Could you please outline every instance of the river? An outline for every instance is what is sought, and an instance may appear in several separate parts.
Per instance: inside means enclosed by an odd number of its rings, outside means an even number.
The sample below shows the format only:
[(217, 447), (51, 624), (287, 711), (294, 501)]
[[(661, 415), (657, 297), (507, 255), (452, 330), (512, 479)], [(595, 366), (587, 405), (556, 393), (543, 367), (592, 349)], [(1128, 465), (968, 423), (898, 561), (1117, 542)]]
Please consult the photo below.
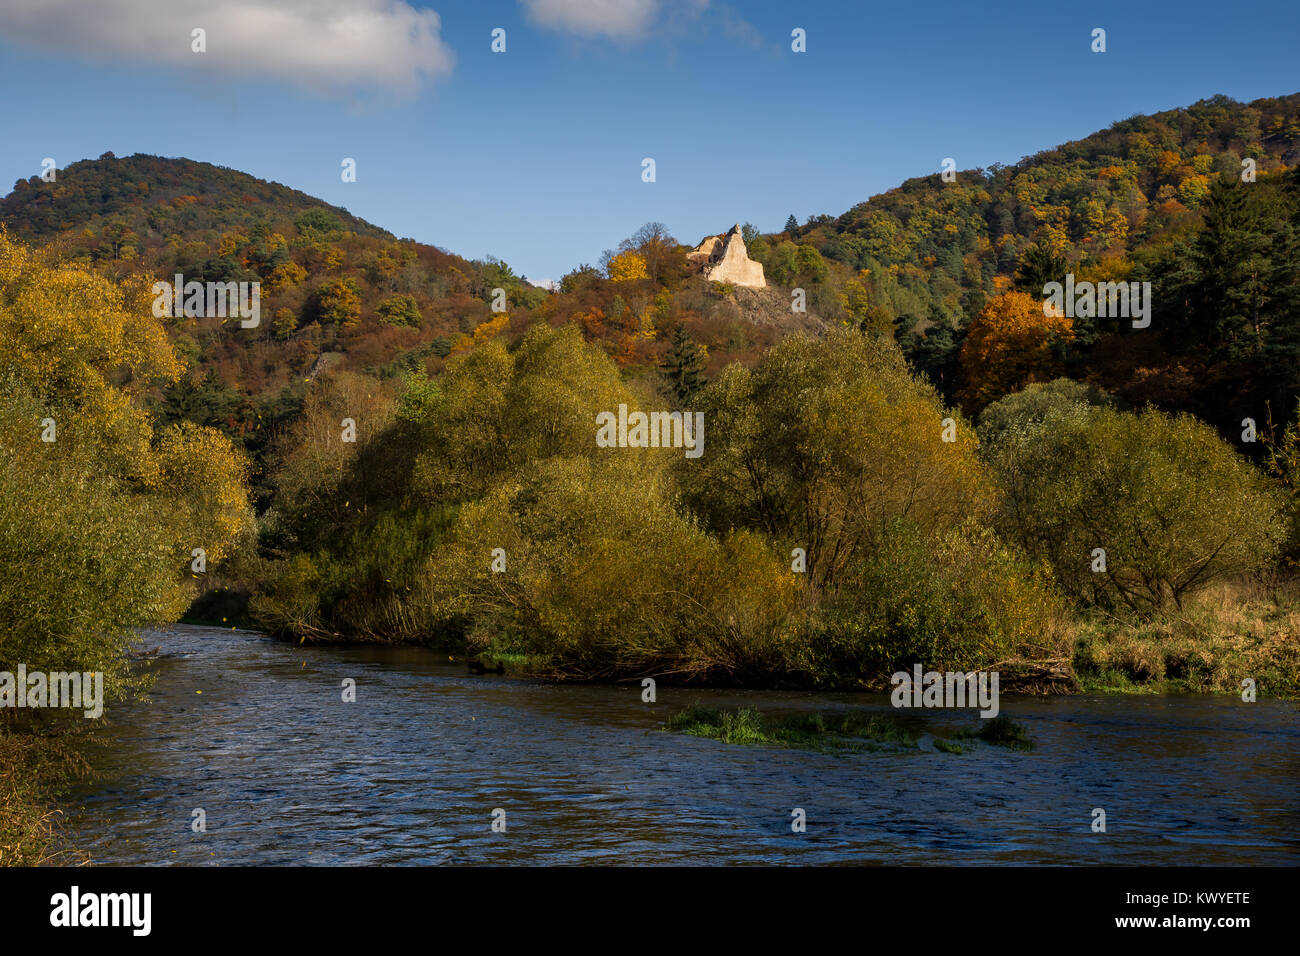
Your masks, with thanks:
[[(1026, 754), (988, 745), (960, 756), (938, 752), (830, 754), (736, 746), (661, 731), (666, 716), (695, 701), (721, 706), (748, 704), (773, 712), (864, 706), (890, 710), (887, 696), (659, 688), (655, 704), (642, 703), (640, 686), (560, 686), (491, 675), (475, 676), (443, 654), (411, 647), (306, 647), (272, 641), (257, 633), (180, 625), (145, 637), (160, 647), (149, 701), (109, 706), (111, 746), (94, 755), (97, 779), (72, 796), (74, 836), (97, 863), (134, 865), (465, 864), (1072, 864), (1295, 864), (1300, 861), (1300, 721), (1295, 703), (1198, 696), (1002, 697), (1002, 711), (1024, 725), (1038, 748)], [(1107, 832), (1091, 832), (1093, 807), (1106, 810)], [(791, 832), (791, 811), (805, 809), (807, 832)], [(356, 702), (342, 702), (342, 682), (356, 680)], [(206, 833), (192, 832), (195, 808), (206, 814)], [(491, 829), (496, 809), (505, 810), (505, 833)]]

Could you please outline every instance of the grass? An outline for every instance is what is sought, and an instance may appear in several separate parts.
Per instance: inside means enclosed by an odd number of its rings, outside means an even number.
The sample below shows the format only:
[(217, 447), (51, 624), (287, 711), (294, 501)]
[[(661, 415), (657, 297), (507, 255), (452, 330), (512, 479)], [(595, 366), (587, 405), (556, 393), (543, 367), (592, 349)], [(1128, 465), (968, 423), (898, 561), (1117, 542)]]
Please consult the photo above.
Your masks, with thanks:
[[(920, 749), (922, 733), (913, 719), (905, 722), (893, 716), (858, 709), (853, 710), (768, 717), (752, 706), (726, 710), (695, 704), (672, 715), (666, 723), (665, 730), (745, 746), (779, 746), (833, 753), (889, 750), (897, 753)], [(981, 731), (959, 731), (951, 739), (935, 735), (933, 741), (935, 748), (943, 753), (960, 754), (966, 752), (969, 740), (975, 739), (1016, 750), (1027, 750), (1033, 747), (1023, 728), (1003, 715), (990, 721), (981, 721)]]
[(58, 735), (16, 731), (0, 723), (0, 866), (27, 866), (83, 864), (89, 860), (68, 843), (63, 827), (63, 814), (54, 804), (70, 780), (85, 774), (86, 767), (79, 750)]
[(1110, 693), (1153, 693), (1180, 692), (1241, 694), (1243, 678), (1254, 678), (1259, 695), (1292, 699), (1300, 696), (1300, 581), (1239, 582), (1211, 587), (1155, 619), (1141, 620), (1094, 613), (1079, 622), (1073, 656), (1074, 669), (1083, 691)]
[(966, 728), (953, 735), (960, 739), (977, 739), (1013, 750), (1026, 751), (1034, 749), (1035, 744), (1028, 736), (1023, 726), (1017, 723), (1005, 715), (999, 715), (987, 720), (981, 720), (978, 731)]

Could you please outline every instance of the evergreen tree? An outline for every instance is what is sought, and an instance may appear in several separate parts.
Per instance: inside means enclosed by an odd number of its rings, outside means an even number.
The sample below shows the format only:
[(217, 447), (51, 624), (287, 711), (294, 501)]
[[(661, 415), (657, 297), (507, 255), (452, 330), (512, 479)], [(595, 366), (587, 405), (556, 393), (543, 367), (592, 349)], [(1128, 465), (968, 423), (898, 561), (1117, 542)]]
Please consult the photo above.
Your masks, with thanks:
[(1264, 343), (1273, 294), (1272, 283), (1274, 269), (1270, 248), (1272, 244), (1262, 213), (1261, 205), (1246, 191), (1254, 187), (1224, 178), (1214, 182), (1205, 204), (1203, 227), (1192, 244), (1188, 264), (1192, 273), (1191, 319), (1198, 334), (1208, 338), (1212, 351), (1229, 358), (1257, 352)]
[(792, 213), (787, 219), (785, 224), (784, 231), (793, 235), (798, 229), (798, 223), (796, 218)]
[(1015, 275), (1015, 289), (1033, 296), (1042, 297), (1044, 285), (1049, 282), (1062, 282), (1069, 267), (1067, 260), (1043, 241), (1037, 241), (1026, 249), (1017, 265)]
[(687, 404), (705, 383), (702, 374), (707, 357), (707, 349), (691, 338), (683, 326), (679, 325), (674, 332), (670, 348), (661, 368), (671, 384), (674, 393), (682, 404)]

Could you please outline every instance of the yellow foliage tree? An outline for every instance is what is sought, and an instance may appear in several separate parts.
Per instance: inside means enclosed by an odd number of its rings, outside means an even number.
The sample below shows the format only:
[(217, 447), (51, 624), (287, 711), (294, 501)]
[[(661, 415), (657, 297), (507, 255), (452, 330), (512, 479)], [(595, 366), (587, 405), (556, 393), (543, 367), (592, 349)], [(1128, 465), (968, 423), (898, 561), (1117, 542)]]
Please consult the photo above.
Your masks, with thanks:
[(183, 369), (153, 311), (148, 280), (140, 278), (118, 285), (97, 274), (28, 249), (0, 230), (0, 583), (0, 634), (0, 670), (18, 660), (33, 666), (107, 671), (111, 695), (128, 683), (122, 650), (138, 626), (175, 620), (192, 598), (191, 562), (197, 548), (204, 551), (207, 564), (221, 560), (253, 526), (243, 457), (220, 432), (185, 422), (160, 430), (142, 402), (146, 392), (177, 380)]
[(630, 281), (648, 278), (645, 259), (639, 253), (628, 251), (612, 257), (609, 263), (608, 270), (610, 279), (615, 282)]
[(971, 413), (977, 412), (992, 401), (1036, 381), (1048, 381), (1061, 375), (1060, 363), (1051, 347), (1058, 342), (1071, 342), (1074, 337), (1072, 320), (1053, 310), (1046, 309), (1042, 300), (1021, 292), (1011, 290), (990, 300), (971, 325), (961, 352), (960, 361), (966, 384), (961, 394), (962, 405)]

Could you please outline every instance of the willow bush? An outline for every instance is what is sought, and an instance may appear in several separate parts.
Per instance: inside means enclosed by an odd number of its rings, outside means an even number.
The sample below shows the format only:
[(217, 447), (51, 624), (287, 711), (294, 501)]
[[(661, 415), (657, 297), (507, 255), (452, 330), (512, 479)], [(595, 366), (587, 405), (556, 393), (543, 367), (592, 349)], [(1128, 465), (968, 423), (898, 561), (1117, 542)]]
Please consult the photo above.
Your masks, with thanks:
[(1152, 614), (1169, 605), (1180, 607), (1186, 597), (1212, 583), (1258, 572), (1274, 564), (1286, 532), (1283, 516), (1284, 497), (1274, 482), (1217, 436), (1213, 429), (1188, 415), (1173, 416), (1154, 409), (1130, 413), (1103, 406), (1067, 404), (1007, 427), (987, 454), (1003, 495), (997, 523), (1028, 554), (1050, 564), (1060, 585), (1079, 602)]

